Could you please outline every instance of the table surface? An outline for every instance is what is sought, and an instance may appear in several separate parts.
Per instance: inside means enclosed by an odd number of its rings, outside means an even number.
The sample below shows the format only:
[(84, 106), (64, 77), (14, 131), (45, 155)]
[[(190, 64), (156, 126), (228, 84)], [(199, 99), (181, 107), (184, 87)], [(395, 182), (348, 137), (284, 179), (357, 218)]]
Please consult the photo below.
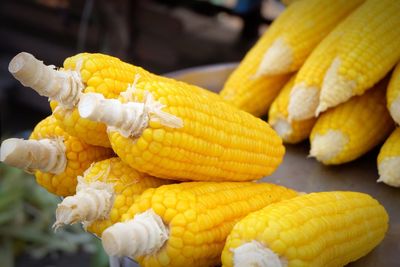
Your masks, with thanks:
[[(305, 192), (344, 190), (356, 191), (368, 193), (378, 200), (388, 211), (390, 218), (390, 224), (388, 233), (382, 243), (370, 253), (366, 256), (355, 262), (347, 265), (353, 267), (373, 267), (382, 266), (389, 267), (400, 266), (400, 189), (393, 188), (381, 183), (376, 182), (378, 176), (376, 163), (376, 159), (379, 148), (373, 150), (359, 159), (349, 163), (338, 166), (325, 166), (313, 159), (307, 157), (309, 149), (309, 142), (304, 142), (298, 145), (286, 145), (286, 153), (283, 162), (275, 173), (268, 177), (266, 177), (261, 181), (276, 183)], [(198, 67), (166, 74), (167, 76), (198, 85), (216, 92), (221, 88), (223, 83), (236, 64), (232, 63), (230, 64), (222, 64), (202, 67)]]

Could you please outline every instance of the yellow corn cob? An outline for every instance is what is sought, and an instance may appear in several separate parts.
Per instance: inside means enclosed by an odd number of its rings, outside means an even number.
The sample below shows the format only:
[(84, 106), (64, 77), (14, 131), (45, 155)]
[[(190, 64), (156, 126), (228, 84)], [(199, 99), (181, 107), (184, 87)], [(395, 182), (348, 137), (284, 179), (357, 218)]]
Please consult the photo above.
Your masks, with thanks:
[(203, 266), (216, 266), (220, 261), (220, 256), (225, 240), (235, 223), (250, 212), (257, 210), (271, 203), (296, 196), (296, 192), (280, 186), (264, 183), (240, 183), (226, 182), (222, 183), (200, 182), (187, 183), (168, 185), (146, 190), (122, 217), (122, 223), (115, 224), (103, 232), (102, 239), (103, 245), (107, 253), (111, 255), (126, 256), (138, 259), (141, 266)]
[(306, 120), (315, 117), (316, 112), (318, 105), (320, 92), (324, 76), (329, 67), (331, 62), (335, 56), (335, 52), (339, 41), (348, 24), (348, 19), (345, 19), (326, 37), (322, 41), (312, 52), (298, 72), (293, 87), (290, 97), (288, 108), (288, 117), (292, 120)]
[(294, 120), (290, 121), (288, 118), (288, 106), (289, 102), (290, 94), (293, 88), (295, 77), (294, 75), (290, 80), (284, 87), (279, 94), (272, 104), (269, 113), (268, 118), (268, 122), (277, 132), (281, 137), (285, 143), (290, 143), (292, 144), (300, 142), (308, 138), (314, 124), (315, 124), (316, 120), (315, 118), (304, 120)]
[(87, 145), (77, 138), (69, 135), (60, 128), (57, 121), (54, 117), (50, 116), (37, 124), (30, 137), (31, 140), (24, 140), (13, 138), (3, 141), (1, 148), (1, 154), (0, 159), (7, 164), (34, 172), (37, 182), (50, 192), (60, 196), (67, 196), (75, 193), (77, 181), (77, 176), (82, 175), (85, 170), (94, 162), (110, 157), (113, 153), (111, 149)]
[(360, 6), (349, 18), (349, 24), (344, 34), (338, 43), (336, 55), (325, 75), (321, 91), (319, 105), (317, 109), (317, 113), (344, 102), (353, 96), (362, 94), (385, 76), (400, 59), (400, 51), (399, 47), (400, 39), (400, 1), (386, 0), (367, 0), (364, 5)]
[(258, 62), (252, 62), (257, 69), (256, 76), (261, 75), (273, 75), (289, 73), (297, 70), (301, 67), (308, 56), (317, 45), (335, 26), (353, 10), (359, 6), (365, 0), (356, 0), (350, 1), (342, 0), (332, 1), (310, 0), (302, 0), (291, 4), (272, 24), (260, 41), (264, 45), (256, 47), (260, 50), (261, 57)]
[(400, 62), (395, 69), (392, 75), (387, 91), (387, 106), (393, 119), (394, 119), (397, 124), (400, 124)]
[(400, 128), (397, 128), (389, 137), (385, 142), (380, 151), (377, 159), (379, 175), (380, 175), (378, 182), (383, 182), (389, 185), (396, 187), (400, 187)]
[[(127, 91), (127, 95), (131, 95), (130, 101), (105, 99), (99, 94), (86, 94), (82, 96), (78, 108), (82, 117), (104, 122), (109, 125), (109, 137), (113, 149), (121, 159), (137, 170), (162, 178), (172, 179), (212, 181), (241, 181), (258, 179), (273, 172), (281, 162), (284, 152), (281, 139), (267, 123), (218, 99), (213, 99), (197, 91), (197, 87), (187, 84), (170, 80), (150, 82), (139, 79), (133, 89)], [(127, 102), (122, 105), (121, 101)]]
[(276, 267), (280, 266), (297, 267), (336, 267), (343, 266), (364, 256), (381, 242), (388, 228), (388, 215), (384, 208), (377, 201), (367, 194), (354, 192), (323, 192), (304, 195), (272, 204), (260, 210), (250, 214), (236, 224), (227, 239), (222, 255), (222, 262), (224, 267), (241, 266)]
[(389, 133), (393, 128), (393, 122), (386, 108), (385, 94), (387, 82), (385, 80), (376, 85), (373, 89), (361, 96), (354, 97), (350, 100), (333, 109), (328, 111), (320, 116), (312, 130), (310, 138), (311, 146), (310, 155), (314, 157), (325, 164), (341, 164), (356, 159), (371, 149), (382, 141)]
[(119, 221), (122, 216), (139, 196), (144, 191), (149, 188), (157, 187), (161, 185), (171, 183), (171, 181), (158, 179), (148, 175), (139, 172), (133, 169), (116, 157), (95, 163), (85, 172), (83, 177), (78, 177), (77, 193), (64, 199), (58, 206), (56, 213), (56, 222), (54, 226), (56, 229), (64, 224), (71, 224), (79, 222), (83, 222), (87, 230), (99, 236), (106, 228)]

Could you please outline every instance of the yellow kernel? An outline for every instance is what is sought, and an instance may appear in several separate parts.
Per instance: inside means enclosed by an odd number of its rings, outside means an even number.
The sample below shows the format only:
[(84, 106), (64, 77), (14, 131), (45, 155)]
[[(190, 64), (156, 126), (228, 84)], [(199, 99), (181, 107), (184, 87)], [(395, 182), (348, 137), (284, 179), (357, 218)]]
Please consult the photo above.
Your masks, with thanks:
[(183, 215), (184, 214), (179, 214), (175, 216), (171, 222), (171, 225), (177, 226), (175, 225), (184, 226), (187, 224), (187, 221)]
[(170, 233), (170, 234), (174, 236), (179, 237), (183, 235), (185, 231), (185, 228), (180, 226), (173, 226), (172, 228), (171, 226)]
[(196, 220), (197, 216), (196, 212), (193, 210), (192, 209), (185, 211), (184, 214), (185, 217), (188, 222), (190, 222)]
[(109, 216), (110, 216), (111, 221), (115, 222), (116, 221), (119, 219), (119, 214), (117, 209), (112, 209)]
[(79, 152), (83, 150), (82, 144), (80, 142), (76, 141), (73, 141), (71, 147), (72, 151), (77, 152)]
[(163, 251), (158, 253), (157, 256), (159, 263), (163, 266), (168, 266), (168, 265), (170, 262), (170, 258), (167, 253), (165, 249)]
[(171, 236), (168, 241), (168, 244), (178, 249), (179, 249), (183, 247), (183, 242), (181, 238), (175, 236)]
[(143, 138), (139, 138), (137, 142), (137, 144), (136, 144), (139, 149), (144, 150), (148, 147), (148, 142)]
[(154, 129), (153, 136), (154, 140), (160, 142), (162, 142), (164, 138), (165, 134), (165, 130), (163, 129), (156, 129), (155, 131)]

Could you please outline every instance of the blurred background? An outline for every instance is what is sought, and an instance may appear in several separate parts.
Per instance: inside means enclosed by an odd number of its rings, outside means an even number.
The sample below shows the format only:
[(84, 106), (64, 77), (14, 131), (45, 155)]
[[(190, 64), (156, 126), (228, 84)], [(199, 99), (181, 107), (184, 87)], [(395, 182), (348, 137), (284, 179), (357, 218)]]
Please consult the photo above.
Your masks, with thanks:
[[(12, 57), (22, 51), (31, 53), (47, 64), (61, 66), (65, 58), (80, 52), (100, 52), (115, 56), (123, 60), (143, 67), (157, 74), (161, 74), (190, 67), (219, 63), (239, 61), (275, 17), (283, 10), (284, 6), (277, 0), (117, 0), (113, 1), (101, 0), (1, 0), (0, 5), (0, 140), (10, 137), (28, 137), (33, 127), (51, 112), (47, 99), (38, 95), (32, 90), (25, 88), (8, 73), (8, 64)], [(54, 211), (59, 199), (41, 189), (36, 185), (32, 176), (0, 163), (0, 266), (39, 266), (44, 267), (57, 266), (108, 266), (108, 260), (96, 238), (86, 233), (78, 226), (65, 229), (54, 234), (51, 225), (54, 221)]]

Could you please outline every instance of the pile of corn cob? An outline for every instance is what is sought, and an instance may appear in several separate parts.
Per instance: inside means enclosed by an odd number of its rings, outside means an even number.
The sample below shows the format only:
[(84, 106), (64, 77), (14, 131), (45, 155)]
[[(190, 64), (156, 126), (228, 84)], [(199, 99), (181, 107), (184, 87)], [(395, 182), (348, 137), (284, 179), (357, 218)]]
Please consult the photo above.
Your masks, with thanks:
[(228, 102), (256, 116), (260, 116), (268, 113), (268, 121), (287, 144), (299, 143), (309, 137), (310, 143), (310, 156), (327, 165), (334, 165), (346, 163), (358, 158), (386, 140), (381, 149), (377, 159), (379, 175), (378, 182), (383, 182), (391, 186), (400, 187), (400, 130), (395, 128), (395, 123), (400, 124), (400, 15), (400, 1), (386, 0), (323, 1), (319, 0), (300, 0), (296, 1), (286, 1), (289, 5), (248, 53), (237, 68), (228, 79), (220, 94)]
[[(63, 68), (48, 66), (27, 53), (20, 53), (10, 62), (9, 70), (22, 84), (49, 98), (53, 114), (36, 125), (29, 140), (7, 139), (1, 144), (0, 161), (34, 173), (38, 183), (54, 194), (64, 197), (56, 211), (55, 229), (67, 224), (82, 223), (85, 229), (100, 237), (107, 254), (114, 256), (129, 256), (145, 266), (237, 266), (342, 266), (367, 254), (383, 239), (388, 227), (388, 216), (385, 210), (375, 199), (363, 193), (338, 191), (304, 194), (278, 185), (253, 182), (272, 173), (281, 163), (285, 151), (280, 134), (286, 142), (298, 142), (306, 138), (313, 128), (311, 153), (323, 162), (336, 164), (356, 158), (383, 139), (393, 127), (385, 103), (386, 80), (382, 80), (375, 88), (360, 96), (353, 97), (337, 107), (324, 111), (334, 105), (323, 91), (327, 84), (342, 90), (347, 86), (359, 95), (386, 75), (400, 57), (392, 60), (395, 48), (391, 49), (390, 56), (378, 53), (383, 45), (378, 42), (372, 56), (384, 58), (386, 63), (364, 64), (370, 69), (359, 79), (356, 64), (348, 74), (361, 80), (349, 80), (346, 72), (337, 72), (345, 62), (344, 54), (354, 59), (354, 54), (335, 50), (341, 46), (332, 43), (353, 40), (352, 46), (363, 48), (362, 40), (354, 39), (367, 11), (377, 12), (367, 21), (377, 24), (371, 28), (386, 34), (393, 34), (395, 20), (389, 28), (378, 25), (388, 12), (392, 16), (400, 5), (387, 1), (376, 11), (377, 1), (335, 1), (299, 0), (290, 5), (249, 53), (229, 79), (220, 95), (212, 93), (199, 87), (156, 75), (107, 55), (83, 53), (66, 59)], [(380, 161), (387, 172), (380, 177), (386, 182), (395, 180), (391, 172), (399, 157), (392, 145), (400, 135), (396, 130), (383, 147)], [(317, 69), (302, 71), (306, 66), (324, 66), (318, 60), (327, 59), (326, 51), (332, 51), (331, 61), (325, 64), (328, 77), (320, 78), (322, 90), (319, 95), (318, 85), (306, 83), (302, 73), (319, 73)], [(387, 95), (394, 95), (399, 83), (399, 71), (395, 71)], [(299, 114), (291, 112), (297, 108), (293, 96), (303, 97), (304, 91), (314, 95), (301, 102)], [(269, 120), (279, 135), (264, 121), (253, 116), (265, 113), (272, 102)], [(303, 116), (315, 101), (318, 96), (314, 113), (322, 113), (318, 119)], [(310, 22), (299, 24), (298, 35), (285, 29), (293, 26), (294, 20)], [(373, 81), (366, 79), (371, 76), (380, 76)]]
[[(67, 224), (81, 223), (86, 230), (100, 237), (107, 254), (114, 256), (127, 256), (135, 259), (143, 266), (215, 266), (221, 263), (225, 266), (296, 266), (321, 266), (334, 262), (333, 266), (340, 266), (364, 256), (380, 243), (388, 228), (388, 216), (385, 210), (375, 199), (363, 193), (339, 191), (305, 194), (274, 184), (252, 182), (272, 173), (281, 163), (284, 153), (283, 141), (267, 123), (229, 104), (218, 95), (195, 86), (152, 74), (140, 68), (102, 54), (79, 54), (65, 60), (63, 68), (59, 69), (46, 65), (27, 53), (20, 53), (10, 62), (9, 69), (17, 80), (50, 99), (53, 114), (37, 124), (29, 140), (11, 138), (4, 141), (1, 147), (0, 160), (8, 164), (34, 173), (38, 183), (54, 194), (64, 197), (56, 211), (55, 229)], [(331, 235), (324, 239), (319, 231), (330, 230)]]

